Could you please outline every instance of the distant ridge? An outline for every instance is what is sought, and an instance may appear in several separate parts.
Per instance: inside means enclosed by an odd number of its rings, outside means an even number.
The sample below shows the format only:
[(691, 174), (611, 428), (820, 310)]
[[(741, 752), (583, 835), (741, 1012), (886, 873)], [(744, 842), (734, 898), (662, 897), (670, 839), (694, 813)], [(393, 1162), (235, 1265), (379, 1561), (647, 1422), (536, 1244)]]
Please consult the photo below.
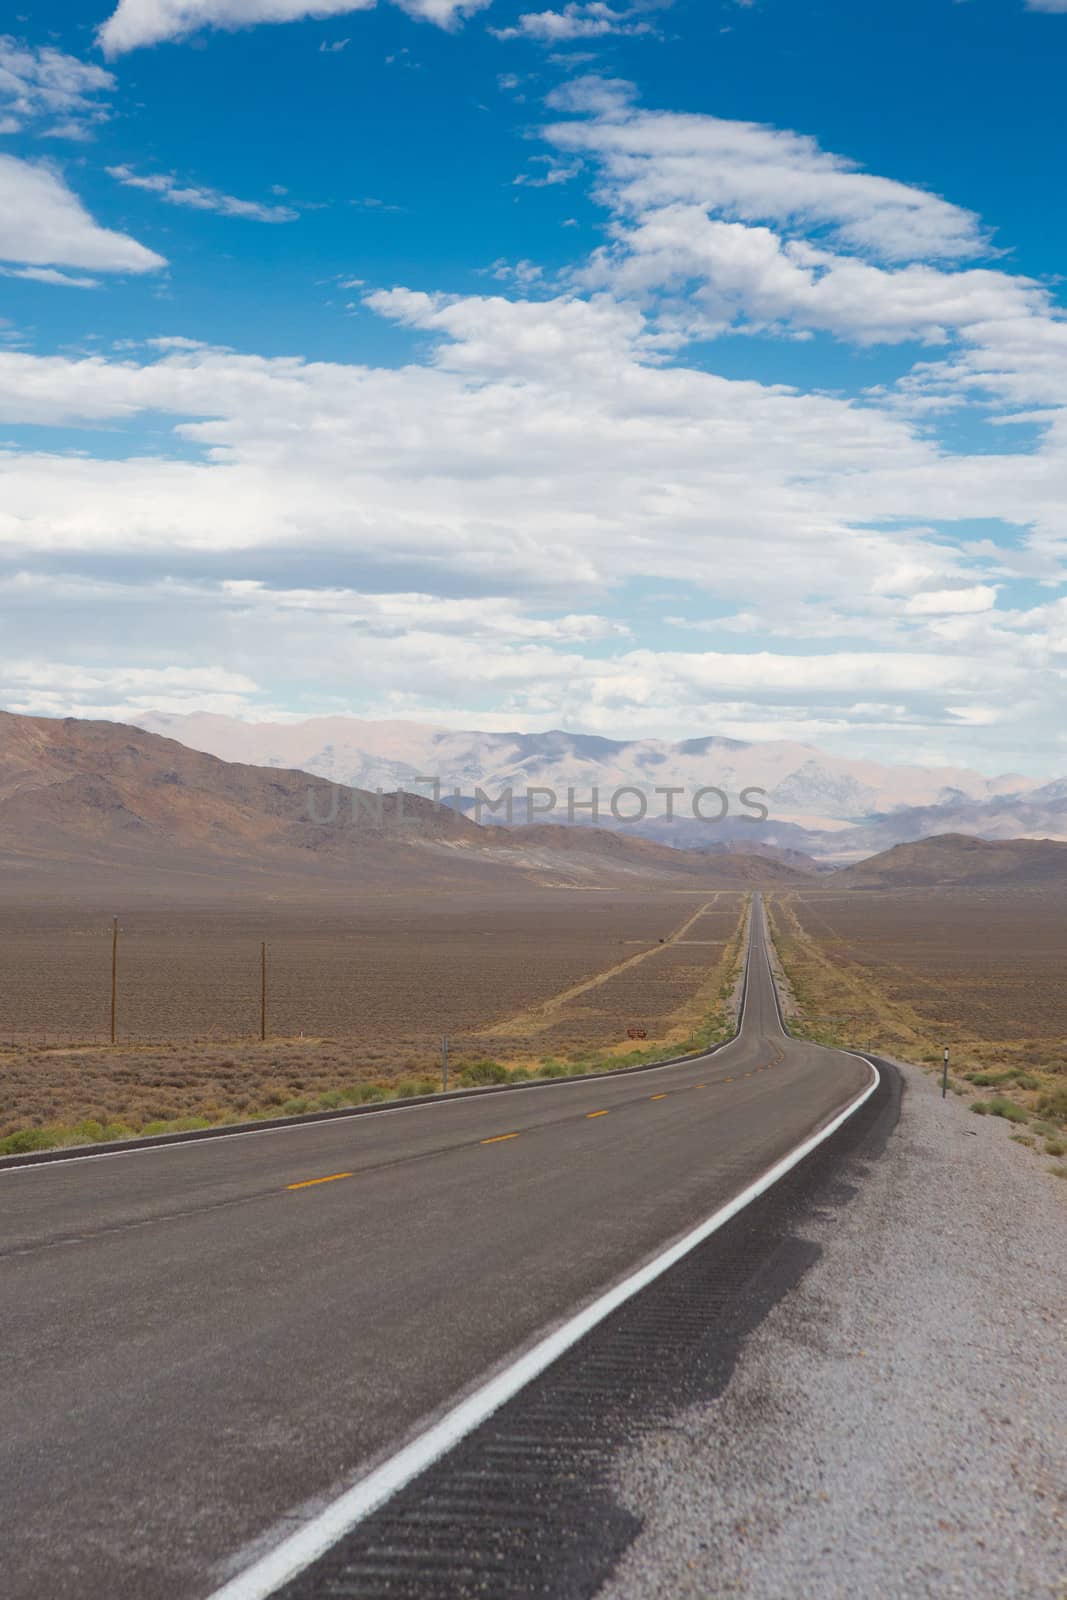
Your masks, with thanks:
[(1047, 840), (983, 840), (966, 835), (948, 834), (896, 846), (869, 859), (833, 874), (833, 887), (854, 888), (964, 886), (995, 886), (1016, 887), (1067, 884), (1067, 843)]
[(47, 884), (58, 894), (88, 880), (153, 883), (159, 893), (177, 892), (182, 884), (206, 893), (277, 884), (311, 895), (351, 892), (353, 887), (406, 888), (539, 884), (654, 884), (702, 888), (804, 880), (786, 861), (736, 854), (709, 856), (607, 831), (546, 826), (514, 829), (482, 826), (422, 795), (375, 795), (296, 770), (227, 762), (139, 728), (107, 722), (24, 717), (0, 711), (0, 891)]
[[(1067, 838), (1067, 782), (1045, 784), (1012, 772), (991, 778), (967, 768), (898, 766), (834, 755), (798, 741), (747, 742), (714, 734), (673, 742), (645, 739), (622, 740), (556, 730), (533, 734), (450, 729), (429, 724), (335, 716), (280, 723), (257, 723), (211, 714), (144, 713), (140, 725), (226, 759), (309, 771), (336, 782), (363, 787), (429, 792), (419, 778), (438, 776), (446, 792), (456, 786), (469, 805), (478, 786), (492, 795), (508, 787), (516, 793), (515, 821), (529, 821), (518, 799), (528, 787), (552, 789), (565, 807), (568, 788), (585, 798), (595, 786), (606, 799), (618, 787), (637, 786), (649, 796), (646, 819), (624, 830), (685, 848), (706, 848), (710, 839), (796, 851), (828, 861), (847, 862), (905, 840), (953, 831), (1004, 837), (1042, 834)], [(707, 784), (727, 792), (734, 807), (723, 823), (711, 827), (693, 817), (688, 797)], [(756, 825), (738, 809), (742, 789), (761, 789), (769, 817)], [(673, 821), (657, 814), (666, 804), (654, 791), (668, 786), (684, 791)], [(600, 825), (614, 825), (604, 807)]]

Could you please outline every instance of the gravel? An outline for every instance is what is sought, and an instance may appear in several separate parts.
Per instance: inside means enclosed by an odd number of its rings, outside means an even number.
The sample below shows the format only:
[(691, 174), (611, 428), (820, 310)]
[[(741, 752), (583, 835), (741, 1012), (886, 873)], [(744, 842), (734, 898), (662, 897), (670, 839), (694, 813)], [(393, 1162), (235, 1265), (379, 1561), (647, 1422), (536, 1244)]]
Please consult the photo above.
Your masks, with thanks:
[(743, 1595), (754, 1600), (914, 1600), (918, 1597), (1067, 1597), (1067, 1183), (1053, 1175), (1050, 1160), (1010, 1142), (1010, 1124), (969, 1114), (965, 1099), (941, 1101), (937, 1083), (917, 1068), (901, 1065), (906, 1087), (901, 1118), (884, 1154), (867, 1168), (856, 1163), (839, 1202), (804, 1225), (803, 1233), (821, 1246), (822, 1256), (752, 1335), (722, 1396), (686, 1409), (624, 1456), (614, 1491), (645, 1525), (598, 1600), (646, 1600)]

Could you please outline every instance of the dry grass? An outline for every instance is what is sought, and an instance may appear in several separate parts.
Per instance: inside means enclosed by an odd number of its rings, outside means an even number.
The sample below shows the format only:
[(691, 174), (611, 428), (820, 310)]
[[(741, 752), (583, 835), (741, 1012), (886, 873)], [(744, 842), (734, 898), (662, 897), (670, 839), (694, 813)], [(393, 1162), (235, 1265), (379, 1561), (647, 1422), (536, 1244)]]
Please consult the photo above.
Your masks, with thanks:
[(775, 896), (770, 909), (774, 936), (797, 1001), (801, 1031), (824, 1042), (858, 1044), (940, 1070), (944, 1045), (950, 1046), (951, 1086), (959, 1093), (992, 1087), (998, 1093), (973, 1107), (1054, 1133), (1067, 1122), (1067, 998), (1060, 976), (1067, 958), (1067, 923), (1058, 897), (1036, 889), (998, 895), (962, 890), (835, 893), (806, 891)]
[[(0, 1141), (47, 1128), (52, 1142), (303, 1112), (399, 1094), (431, 1092), (439, 1086), (441, 1033), (449, 1033), (450, 1085), (512, 1075), (577, 1071), (655, 1058), (671, 1048), (709, 1042), (728, 1031), (729, 998), (741, 959), (744, 896), (728, 893), (703, 912), (706, 897), (627, 895), (558, 891), (487, 906), (484, 899), (438, 907), (382, 902), (372, 932), (367, 910), (345, 930), (293, 924), (275, 929), (275, 949), (284, 946), (287, 970), (301, 973), (299, 993), (304, 1015), (328, 1015), (349, 1025), (346, 1031), (285, 1036), (122, 1041), (115, 1048), (92, 1041), (44, 1046), (28, 1041), (0, 1047)], [(259, 957), (244, 928), (218, 929), (202, 932), (194, 975), (206, 985), (224, 961)], [(66, 931), (56, 938), (46, 964), (58, 1012), (74, 1021), (80, 991), (74, 986), (73, 1010), (63, 1013), (65, 966), (75, 940), (100, 937)], [(181, 1020), (190, 1014), (190, 989), (176, 980), (167, 1001), (152, 1016)], [(542, 1031), (499, 1027), (501, 1015), (534, 1017), (546, 1005), (553, 1022)], [(158, 965), (163, 934), (153, 927), (141, 929), (143, 965)], [(257, 997), (252, 982), (241, 1001), (258, 1021)], [(188, 954), (188, 926), (167, 967), (184, 970), (173, 957)], [(648, 1036), (636, 1050), (626, 1030), (638, 1023)], [(671, 943), (671, 935), (691, 921), (684, 939)], [(23, 947), (10, 933), (0, 950)], [(109, 976), (94, 947), (92, 961)]]

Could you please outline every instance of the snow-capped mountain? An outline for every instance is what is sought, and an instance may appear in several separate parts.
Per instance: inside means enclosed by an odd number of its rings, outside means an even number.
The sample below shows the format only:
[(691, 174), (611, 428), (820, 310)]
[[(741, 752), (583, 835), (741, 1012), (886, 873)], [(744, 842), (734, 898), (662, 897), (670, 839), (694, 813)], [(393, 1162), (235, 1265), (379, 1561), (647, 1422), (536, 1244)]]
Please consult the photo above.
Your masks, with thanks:
[[(147, 713), (139, 725), (226, 760), (301, 769), (354, 787), (431, 793), (429, 779), (439, 780), (442, 796), (457, 791), (468, 800), (480, 786), (492, 799), (507, 788), (515, 792), (516, 822), (527, 820), (520, 803), (527, 789), (549, 789), (560, 799), (556, 811), (543, 820), (566, 821), (568, 790), (580, 805), (596, 787), (601, 797), (601, 823), (612, 824), (608, 800), (617, 789), (636, 788), (648, 796), (648, 816), (641, 830), (689, 847), (710, 840), (706, 824), (693, 820), (691, 797), (698, 789), (716, 787), (730, 798), (731, 810), (724, 832), (751, 836), (753, 825), (740, 806), (742, 791), (758, 789), (769, 818), (759, 831), (763, 842), (830, 855), (864, 853), (863, 834), (876, 832), (878, 849), (889, 834), (903, 839), (923, 836), (939, 816), (967, 832), (969, 814), (1001, 820), (1020, 808), (1032, 824), (1035, 810), (1064, 813), (1055, 832), (1067, 831), (1067, 783), (1043, 785), (1014, 773), (991, 778), (969, 769), (888, 765), (836, 756), (795, 741), (752, 743), (711, 736), (675, 743), (653, 740), (620, 741), (559, 731), (533, 734), (460, 731), (404, 721), (367, 721), (341, 715), (288, 723), (253, 723), (211, 714)], [(667, 799), (655, 790), (682, 790), (674, 802), (678, 823), (664, 822)], [(590, 821), (586, 811), (574, 820)]]

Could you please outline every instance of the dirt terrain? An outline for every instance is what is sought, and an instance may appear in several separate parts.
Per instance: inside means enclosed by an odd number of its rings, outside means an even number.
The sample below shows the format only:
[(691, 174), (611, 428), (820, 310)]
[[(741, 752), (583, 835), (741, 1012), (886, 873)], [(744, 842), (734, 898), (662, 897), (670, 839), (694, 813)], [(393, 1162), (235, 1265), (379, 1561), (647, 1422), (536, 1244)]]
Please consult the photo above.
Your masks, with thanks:
[(798, 1005), (798, 1021), (814, 1038), (853, 1042), (937, 1068), (948, 1045), (951, 1073), (958, 1092), (974, 1095), (984, 1110), (1034, 1127), (1019, 1133), (1019, 1139), (1059, 1144), (1059, 1128), (1067, 1123), (1067, 988), (1061, 979), (1067, 960), (1067, 922), (1061, 894), (1055, 888), (978, 888), (809, 890), (775, 895), (770, 908), (773, 932)]
[[(438, 1076), (441, 1035), (449, 1036), (454, 1074), (482, 1059), (531, 1068), (547, 1057), (572, 1062), (682, 1039), (720, 1015), (721, 964), (734, 950), (745, 899), (741, 895), (527, 888), (520, 894), (391, 895), (317, 909), (282, 906), (196, 911), (141, 905), (120, 919), (117, 1050), (110, 1049), (111, 920), (102, 909), (73, 915), (55, 907), (0, 910), (0, 1138), (22, 1128), (85, 1123), (134, 1127), (191, 1116), (212, 1119), (286, 1107), (308, 1109), (321, 1097), (371, 1084), (389, 1088)], [(260, 1043), (260, 941), (268, 945), (268, 1042)], [(646, 1033), (646, 1040), (628, 1040), (628, 1029)]]

